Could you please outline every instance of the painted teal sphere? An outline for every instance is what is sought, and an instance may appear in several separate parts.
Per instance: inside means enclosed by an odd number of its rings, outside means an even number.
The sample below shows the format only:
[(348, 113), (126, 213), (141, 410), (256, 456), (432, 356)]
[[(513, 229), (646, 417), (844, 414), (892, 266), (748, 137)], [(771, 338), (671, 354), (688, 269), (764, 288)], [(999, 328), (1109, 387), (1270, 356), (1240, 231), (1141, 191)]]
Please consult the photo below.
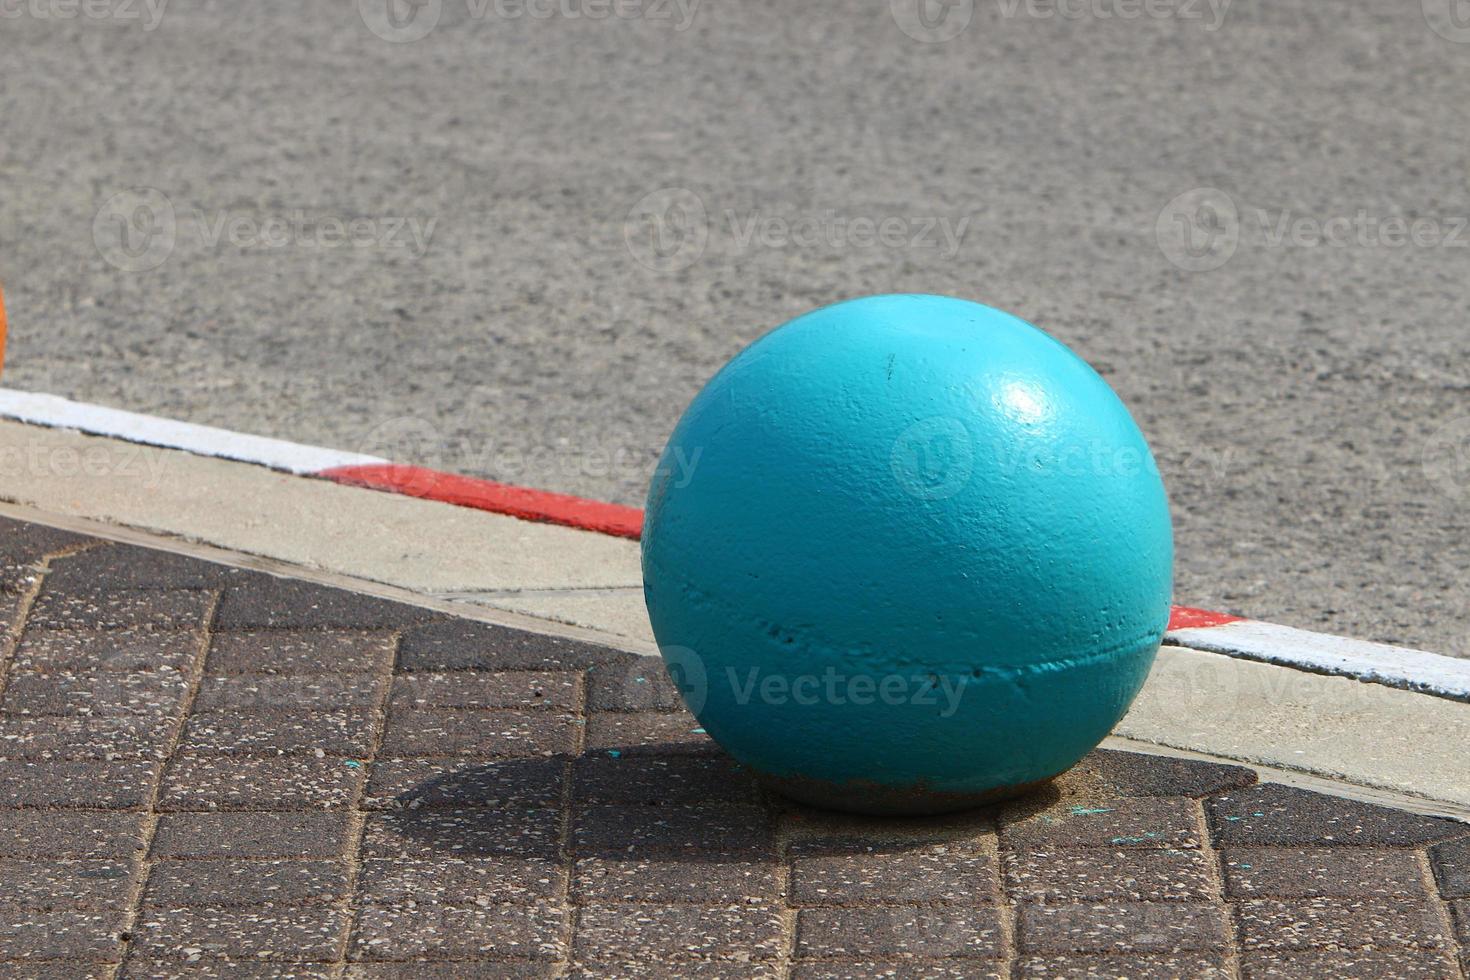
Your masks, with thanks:
[(729, 753), (780, 791), (804, 802), (869, 813), (932, 813), (974, 806), (1024, 791), (1070, 768), (1116, 725), (1143, 684), (1166, 628), (1171, 594), (1172, 538), (1165, 491), (1149, 449), (1126, 408), (1103, 379), (1064, 345), (1015, 316), (973, 302), (928, 295), (884, 295), (849, 301), (810, 312), (770, 332), (735, 357), (696, 395), (669, 440), (649, 491), (642, 544), (645, 597), (654, 633), (672, 678), (701, 724)]

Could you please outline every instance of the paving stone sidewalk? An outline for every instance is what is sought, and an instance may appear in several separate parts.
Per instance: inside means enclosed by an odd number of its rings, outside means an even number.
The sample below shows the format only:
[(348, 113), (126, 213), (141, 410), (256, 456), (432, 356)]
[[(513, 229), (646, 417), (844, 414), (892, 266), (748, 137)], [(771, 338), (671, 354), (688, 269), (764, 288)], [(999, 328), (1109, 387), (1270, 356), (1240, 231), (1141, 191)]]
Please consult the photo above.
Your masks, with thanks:
[(1040, 794), (1005, 806), (942, 819), (876, 821), (821, 813), (764, 794), (683, 713), (657, 662), (578, 642), (452, 618), (435, 611), (24, 523), (0, 522), (0, 604), (8, 627), (0, 654), (0, 976), (697, 977), (1461, 977), (1470, 940), (1470, 826), (1263, 783), (1242, 768), (1100, 750)]

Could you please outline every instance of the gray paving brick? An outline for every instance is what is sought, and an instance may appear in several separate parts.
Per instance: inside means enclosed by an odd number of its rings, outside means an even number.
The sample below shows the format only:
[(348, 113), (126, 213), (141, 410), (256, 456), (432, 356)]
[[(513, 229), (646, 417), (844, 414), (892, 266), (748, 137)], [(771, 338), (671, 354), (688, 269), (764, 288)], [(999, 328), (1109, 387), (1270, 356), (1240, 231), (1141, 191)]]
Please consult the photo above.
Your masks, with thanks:
[(141, 807), (147, 802), (159, 763), (155, 761), (44, 761), (0, 761), (0, 807), (73, 807), (91, 809), (125, 809)]
[(232, 980), (327, 980), (336, 976), (335, 968), (329, 964), (319, 963), (314, 964), (285, 962), (242, 962), (237, 959), (204, 959), (202, 953), (179, 960), (151, 960), (130, 956), (124, 963), (119, 976), (127, 980), (174, 980), (182, 975), (197, 980), (205, 978), (228, 978)]
[(117, 962), (121, 953), (120, 927), (124, 921), (121, 908), (104, 910), (62, 907), (47, 909), (29, 909), (0, 906), (0, 948), (9, 959), (64, 959), (100, 962)]
[(649, 852), (695, 852), (705, 854), (739, 854), (758, 858), (775, 852), (766, 812), (760, 808), (729, 806), (713, 807), (596, 805), (574, 809), (572, 835), (575, 848), (581, 856), (634, 856)]
[(1300, 898), (1321, 896), (1425, 898), (1425, 890), (1418, 858), (1410, 851), (1342, 847), (1328, 848), (1243, 848), (1230, 848), (1222, 854), (1227, 894), (1234, 897), (1263, 897)]
[(314, 754), (319, 751), (326, 755), (361, 759), (372, 752), (377, 724), (374, 713), (366, 709), (314, 712), (304, 714), (282, 711), (213, 711), (192, 715), (187, 721), (178, 748), (179, 753), (207, 755), (276, 754)]
[(1470, 837), (1438, 845), (1429, 850), (1430, 861), (1434, 869), (1438, 888), (1441, 895), (1446, 898), (1470, 897)]
[(471, 755), (483, 757), (532, 756), (571, 751), (575, 738), (573, 719), (570, 715), (549, 711), (432, 711), (394, 709), (389, 715), (380, 752), (393, 756), (426, 756)]
[(153, 843), (153, 855), (160, 858), (189, 858), (212, 857), (239, 858), (336, 858), (341, 851), (346, 827), (345, 816), (339, 813), (309, 812), (270, 813), (254, 812), (219, 812), (215, 813), (166, 813), (160, 816)]
[(167, 909), (192, 906), (222, 907), (267, 904), (310, 904), (334, 901), (342, 894), (346, 881), (345, 866), (338, 861), (205, 859), (185, 861), (159, 861), (153, 865), (144, 896), (144, 904)]
[(1144, 848), (1197, 848), (1200, 844), (1198, 806), (1193, 800), (1172, 798), (1121, 798), (1085, 803), (1062, 802), (1038, 812), (1027, 812), (1024, 804), (1002, 811), (1002, 843), (1005, 848), (1021, 851), (1075, 847)]
[(0, 857), (31, 858), (54, 857), (97, 858), (129, 858), (142, 847), (141, 814), (124, 812), (18, 810), (0, 810)]
[(1174, 796), (1199, 798), (1253, 785), (1256, 781), (1255, 772), (1246, 767), (1096, 748), (1074, 767), (1056, 779), (1054, 784), (1064, 797), (1076, 796), (1083, 799)]
[(880, 959), (906, 957), (956, 958), (963, 957), (990, 959), (1003, 954), (1001, 921), (997, 909), (986, 907), (955, 908), (893, 907), (881, 908), (808, 908), (799, 910), (796, 923), (795, 954), (798, 959), (842, 956)]
[(457, 757), (450, 759), (419, 758), (413, 759), (381, 759), (373, 764), (362, 806), (367, 809), (396, 809), (426, 807), (494, 807), (557, 804), (562, 794), (565, 764), (561, 758), (544, 758), (477, 760)]
[(588, 751), (614, 750), (624, 755), (699, 753), (708, 754), (723, 754), (715, 742), (707, 735), (694, 717), (684, 712), (666, 713), (639, 712), (630, 714), (600, 712), (588, 715), (585, 746)]
[(287, 905), (265, 904), (234, 908), (193, 907), (143, 910), (134, 926), (130, 952), (141, 959), (180, 960), (222, 958), (253, 960), (284, 960), (292, 962), (314, 962), (335, 960), (346, 918), (341, 909), (326, 905)]
[(45, 586), (32, 604), (27, 624), (32, 629), (67, 629), (126, 630), (132, 628), (157, 629), (201, 629), (214, 599), (212, 593), (196, 590), (126, 590), (86, 587), (62, 591)]
[(1174, 954), (1197, 951), (1207, 952), (1226, 948), (1227, 934), (1225, 911), (1216, 905), (1199, 902), (1177, 902), (1155, 903), (1119, 902), (1056, 905), (1028, 904), (1021, 907), (1017, 920), (1018, 941), (1023, 952), (1045, 954), (1092, 953), (1153, 953)]
[(256, 675), (204, 676), (194, 704), (194, 712), (241, 711), (300, 713), (352, 710), (371, 711), (380, 703), (385, 678), (361, 674), (323, 675)]
[(1215, 892), (1213, 865), (1200, 851), (1189, 849), (1117, 849), (1089, 848), (1072, 850), (1033, 851), (1006, 863), (1007, 894), (1026, 902), (1070, 903), (1100, 901), (1152, 901), (1164, 902), (1209, 899)]
[(374, 903), (362, 906), (352, 940), (352, 958), (366, 960), (401, 960), (418, 958), (436, 960), (489, 958), (505, 959), (552, 960), (565, 955), (566, 912), (550, 902), (527, 905), (454, 906), (433, 904), (389, 906)]
[(488, 855), (502, 855), (551, 858), (555, 856), (561, 816), (556, 810), (524, 807), (503, 809), (418, 809), (369, 814), (366, 820), (362, 850), (364, 856), (378, 857), (463, 858)]
[(796, 962), (791, 972), (792, 980), (904, 980), (1007, 980), (1010, 974), (1003, 961), (975, 959), (916, 959), (881, 961), (845, 958), (829, 960), (805, 960)]
[(684, 708), (676, 686), (667, 671), (661, 658), (640, 657), (628, 662), (621, 661), (595, 666), (588, 671), (588, 710), (622, 712), (667, 711)]
[(833, 854), (870, 852), (894, 853), (921, 846), (941, 844), (976, 852), (994, 852), (998, 840), (993, 808), (978, 809), (935, 817), (909, 817), (901, 820), (855, 815), (815, 809), (777, 800), (780, 831), (791, 840), (789, 849), (794, 854)]
[(472, 905), (524, 903), (551, 898), (560, 893), (567, 874), (556, 861), (548, 858), (509, 856), (477, 856), (467, 858), (395, 859), (368, 859), (361, 864), (358, 886), (360, 900), (388, 905), (402, 903), (436, 903), (444, 905)]
[(1366, 947), (1441, 947), (1449, 944), (1438, 917), (1422, 898), (1348, 898), (1337, 896), (1305, 899), (1253, 899), (1236, 902), (1235, 909), (1242, 947), (1246, 949), (1352, 949)]
[(63, 672), (172, 670), (188, 671), (197, 655), (201, 641), (196, 632), (180, 630), (118, 630), (29, 628), (23, 635), (15, 655), (14, 668), (23, 671), (59, 671)]
[(104, 671), (80, 673), (60, 672), (14, 672), (0, 703), (0, 712), (17, 715), (145, 715), (157, 717), (177, 715), (189, 685), (187, 675), (172, 671), (137, 673)]
[(436, 963), (422, 961), (349, 964), (345, 976), (351, 980), (478, 980), (549, 980), (563, 975), (558, 965), (549, 961), (507, 960), (462, 961)]
[(1015, 970), (1016, 978), (1054, 978), (1058, 980), (1175, 980), (1186, 977), (1196, 980), (1229, 980), (1233, 975), (1220, 956), (1211, 954), (1157, 955), (1092, 955), (1053, 957), (1029, 956), (1018, 959)]
[(9, 582), (4, 579), (4, 569), (0, 567), (0, 622), (10, 624), (18, 618), (21, 604), (21, 596), (19, 591), (8, 591), (13, 587), (18, 590), (28, 590), (34, 586), (35, 577), (28, 573), (19, 582)]
[(444, 673), (423, 673), (401, 674), (394, 678), (390, 703), (397, 709), (434, 709), (555, 708), (565, 710), (577, 710), (580, 697), (580, 674), (568, 672), (536, 671), (506, 671), (500, 672), (459, 671)]
[(994, 858), (937, 845), (914, 850), (797, 857), (791, 863), (790, 888), (793, 905), (816, 905), (937, 903), (954, 904), (994, 904), (999, 898)]
[(278, 756), (267, 758), (180, 755), (173, 757), (163, 778), (158, 805), (159, 810), (264, 810), (340, 808), (352, 804), (365, 778), (365, 769), (360, 762), (332, 757)]
[(632, 662), (633, 655), (567, 639), (465, 620), (445, 620), (408, 630), (401, 639), (398, 668), (401, 672), (439, 672), (463, 670), (577, 670), (608, 661)]
[(1232, 793), (1207, 801), (1213, 839), (1221, 846), (1254, 845), (1309, 846), (1313, 845), (1412, 846), (1470, 835), (1470, 826), (1444, 819), (1434, 818), (1276, 784), (1265, 784)]
[[(1043, 791), (1011, 804), (937, 818), (889, 820), (826, 813), (765, 793), (699, 729), (657, 660), (475, 622), (327, 588), (130, 547), (99, 545), (92, 554), (58, 560), (42, 587), (0, 707), (0, 976), (81, 976), (126, 954), (121, 976), (475, 976), (860, 977), (1031, 976), (1226, 976), (1229, 913), (1243, 936), (1242, 976), (1456, 976), (1458, 949), (1425, 893), (1418, 847), (1425, 847), (1460, 940), (1470, 951), (1470, 827), (1277, 786), (1254, 786), (1246, 769), (1099, 749)], [(177, 724), (215, 591), (223, 590), (199, 696), (163, 779), (143, 913), (127, 942), (117, 913), (134, 893), (144, 814), (102, 808), (140, 806)], [(40, 554), (55, 541), (0, 520), (0, 617), (11, 614)], [(353, 910), (343, 910), (351, 803), (360, 795), (366, 814)], [(996, 876), (1003, 871), (1016, 924), (1013, 950), (1002, 927)], [(50, 959), (42, 970), (15, 967), (10, 948)], [(1199, 836), (1205, 826), (1221, 851), (1224, 880)]]
[(247, 631), (263, 629), (319, 629), (386, 630), (402, 628), (437, 618), (438, 614), (431, 610), (307, 582), (259, 574), (231, 585), (223, 592), (215, 619), (216, 629), (220, 631)]
[(0, 904), (23, 908), (86, 907), (103, 909), (125, 905), (132, 885), (132, 864), (124, 860), (56, 860), (44, 861), (4, 859), (0, 863)]
[(375, 673), (385, 669), (392, 660), (395, 640), (391, 631), (330, 630), (272, 630), (253, 633), (218, 632), (213, 637), (204, 668), (207, 674), (251, 674), (318, 675), (354, 673)]
[(35, 716), (0, 716), (0, 758), (40, 760), (47, 759), (74, 760), (161, 758), (165, 753), (173, 726), (171, 719), (163, 721), (146, 715), (92, 716), (39, 715)]
[(41, 524), (0, 517), (0, 557), (13, 562), (38, 560), (49, 553), (85, 546), (98, 546), (104, 543), (97, 539)]
[(49, 565), (48, 585), (66, 589), (102, 587), (123, 590), (202, 590), (223, 587), (241, 574), (240, 570), (192, 557), (155, 549), (112, 542), (99, 542), (97, 546), (77, 555), (53, 559)]
[(758, 900), (774, 905), (780, 898), (781, 884), (776, 861), (660, 860), (638, 860), (623, 858), (586, 858), (576, 862), (571, 884), (572, 895), (581, 903), (627, 902), (664, 905), (686, 903), (729, 905)]
[(780, 953), (782, 927), (780, 913), (771, 908), (751, 905), (708, 907), (685, 905), (587, 905), (581, 909), (573, 942), (574, 954), (579, 961), (620, 960), (632, 957), (652, 961), (742, 958), (757, 961), (773, 959)]
[(18, 960), (14, 961), (0, 961), (0, 980), (110, 980), (116, 966), (99, 962), (83, 962), (78, 960), (39, 962)]
[(1460, 945), (1470, 950), (1470, 901), (1458, 900), (1450, 903), (1451, 921)]
[(1278, 953), (1246, 952), (1240, 957), (1241, 975), (1246, 980), (1319, 980), (1330, 977), (1334, 980), (1380, 980), (1387, 977), (1396, 980), (1457, 980), (1459, 973), (1451, 959), (1443, 953), (1429, 950), (1399, 950), (1379, 951), (1360, 950), (1348, 952), (1288, 952)]
[(603, 750), (577, 759), (573, 766), (573, 794), (577, 800), (585, 802), (661, 804), (703, 804), (723, 802), (750, 804), (758, 801), (758, 785), (750, 773), (727, 756), (685, 755), (609, 755)]
[(6, 618), (12, 618), (14, 611), (18, 608), (17, 597), (35, 587), (40, 579), (40, 559), (25, 561), (13, 561), (0, 556), (0, 608), (4, 608)]

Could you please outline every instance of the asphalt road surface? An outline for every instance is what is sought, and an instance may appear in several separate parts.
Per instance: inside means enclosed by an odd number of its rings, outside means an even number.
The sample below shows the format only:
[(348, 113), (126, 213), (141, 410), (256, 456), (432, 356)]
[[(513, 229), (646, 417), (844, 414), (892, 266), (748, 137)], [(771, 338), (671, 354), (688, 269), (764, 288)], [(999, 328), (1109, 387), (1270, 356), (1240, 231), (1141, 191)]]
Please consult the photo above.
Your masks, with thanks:
[(1174, 503), (1180, 602), (1470, 657), (1470, 21), (1452, 0), (948, 0), (747, 0), (391, 0), (223, 3), (151, 0), (0, 0), (0, 268), (12, 321), (6, 385), (635, 504), (676, 416), (717, 366), (768, 328), (817, 305), (871, 292), (924, 291), (969, 297), (1015, 312), (1070, 344), (1117, 387), (1154, 446)]

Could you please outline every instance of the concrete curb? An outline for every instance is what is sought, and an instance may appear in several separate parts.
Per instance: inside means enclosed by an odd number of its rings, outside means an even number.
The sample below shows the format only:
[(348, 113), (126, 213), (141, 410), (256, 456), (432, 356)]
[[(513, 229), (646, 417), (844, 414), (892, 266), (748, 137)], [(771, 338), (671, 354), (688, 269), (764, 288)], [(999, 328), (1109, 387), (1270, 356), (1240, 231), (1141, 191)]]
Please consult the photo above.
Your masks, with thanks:
[[(636, 540), (641, 530), (642, 514), (638, 509), (395, 463), (382, 458), (271, 439), (67, 400), (53, 395), (0, 389), (0, 417), (240, 462), (443, 503)], [(1470, 702), (1470, 661), (1399, 647), (1302, 630), (1192, 607), (1174, 606), (1165, 642), (1195, 649)], [(476, 602), (472, 594), (456, 597)]]
[[(11, 516), (306, 578), (457, 610), (463, 616), (591, 640), (641, 654), (657, 655), (642, 599), (639, 545), (635, 540), (404, 495), (376, 492), (286, 473), (260, 465), (0, 419), (0, 499)], [(1200, 650), (1196, 645), (1246, 629), (1237, 618), (1178, 608), (1174, 626), (1141, 695), (1115, 734), (1153, 745), (1299, 773), (1462, 808), (1470, 807), (1470, 774), (1465, 771), (1462, 746), (1470, 741), (1470, 714), (1464, 702), (1373, 682)]]

